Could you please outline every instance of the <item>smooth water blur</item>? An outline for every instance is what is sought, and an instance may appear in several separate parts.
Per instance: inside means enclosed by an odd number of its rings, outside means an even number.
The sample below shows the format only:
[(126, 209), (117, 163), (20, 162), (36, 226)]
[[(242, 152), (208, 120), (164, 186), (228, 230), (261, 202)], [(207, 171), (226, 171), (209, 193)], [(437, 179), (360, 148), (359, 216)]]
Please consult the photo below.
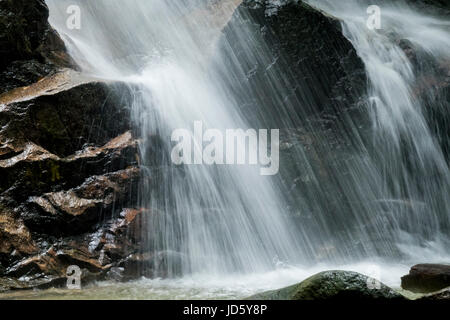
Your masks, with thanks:
[[(230, 7), (206, 7), (207, 1), (165, 1), (161, 0), (99, 1), (48, 1), (51, 13), (51, 22), (67, 41), (71, 53), (84, 71), (102, 77), (130, 82), (135, 88), (135, 100), (130, 102), (135, 122), (140, 131), (143, 179), (141, 190), (141, 206), (151, 210), (148, 247), (152, 251), (177, 252), (176, 259), (168, 259), (168, 274), (198, 272), (216, 273), (251, 272), (273, 269), (275, 257), (294, 262), (301, 258), (296, 239), (289, 225), (283, 216), (283, 206), (276, 187), (269, 178), (260, 176), (258, 167), (245, 165), (221, 166), (191, 165), (180, 168), (173, 165), (170, 160), (171, 148), (175, 145), (170, 141), (173, 130), (183, 128), (193, 130), (194, 121), (202, 121), (205, 130), (209, 128), (221, 130), (249, 127), (237, 111), (233, 98), (224, 91), (219, 78), (209, 66), (221, 25), (216, 27), (218, 16), (231, 17), (234, 2), (229, 1)], [(64, 11), (68, 4), (77, 3), (81, 9), (82, 26), (80, 30), (66, 30)], [(201, 150), (202, 146), (196, 142), (194, 147)]]
[[(398, 286), (399, 278), (411, 264), (419, 262), (443, 262), (449, 260), (450, 182), (448, 165), (423, 115), (423, 106), (413, 97), (412, 88), (415, 77), (410, 63), (396, 42), (387, 36), (386, 31), (395, 32), (419, 45), (436, 58), (449, 57), (448, 22), (416, 13), (405, 7), (383, 7), (382, 30), (374, 31), (366, 29), (367, 7), (356, 1), (311, 0), (307, 2), (341, 19), (345, 36), (352, 42), (365, 65), (369, 80), (366, 108), (373, 126), (369, 144), (358, 137), (356, 118), (340, 123), (342, 138), (358, 141), (349, 160), (335, 165), (326, 154), (321, 161), (328, 167), (330, 180), (319, 183), (319, 175), (301, 147), (295, 150), (296, 158), (303, 162), (280, 177), (261, 177), (256, 166), (175, 166), (170, 163), (171, 131), (180, 128), (192, 129), (194, 121), (201, 120), (205, 129), (264, 128), (274, 114), (284, 119), (282, 124), (287, 128), (306, 127), (323, 150), (331, 150), (331, 142), (301, 116), (295, 115), (301, 105), (317, 112), (321, 107), (310, 100), (316, 84), (298, 84), (302, 94), (295, 106), (288, 104), (285, 84), (298, 76), (288, 77), (289, 70), (268, 68), (270, 101), (262, 99), (257, 89), (247, 87), (231, 88), (229, 83), (239, 84), (246, 76), (241, 66), (256, 64), (271, 66), (270, 45), (253, 36), (255, 31), (241, 23), (232, 41), (239, 42), (244, 52), (240, 61), (219, 32), (230, 18), (238, 1), (181, 0), (177, 1), (151, 0), (46, 0), (50, 9), (50, 22), (63, 37), (73, 57), (86, 73), (105, 78), (128, 82), (135, 98), (130, 103), (135, 124), (140, 130), (143, 177), (139, 203), (153, 212), (148, 224), (146, 250), (179, 252), (167, 261), (168, 276), (183, 275), (182, 279), (146, 280), (119, 286), (123, 298), (133, 294), (139, 297), (162, 298), (168, 291), (171, 298), (236, 298), (298, 282), (314, 272), (335, 268), (368, 272), (364, 266), (380, 260), (382, 281)], [(302, 190), (287, 198), (289, 191), (283, 180), (301, 174), (312, 181), (311, 188)], [(76, 3), (81, 9), (81, 30), (69, 30), (66, 26), (66, 7)], [(258, 122), (246, 117), (240, 108), (240, 94), (258, 102)], [(99, 297), (110, 289), (107, 284), (81, 293)], [(297, 226), (289, 220), (293, 208), (305, 220)], [(222, 58), (233, 62), (225, 71)], [(248, 17), (236, 17), (237, 24)], [(280, 263), (291, 267), (277, 269)]]
[[(424, 84), (420, 76), (421, 68), (428, 68), (429, 76), (433, 77), (431, 61), (438, 61), (444, 63), (450, 59), (450, 21), (438, 16), (439, 10), (433, 11), (437, 16), (426, 16), (404, 2), (346, 0), (342, 1), (318, 0), (308, 0), (307, 2), (342, 20), (343, 34), (351, 41), (365, 65), (369, 79), (368, 96), (368, 110), (373, 126), (373, 146), (375, 150), (370, 161), (374, 167), (367, 167), (378, 180), (372, 189), (389, 212), (396, 215), (390, 228), (396, 232), (392, 240), (401, 248), (412, 246), (425, 251), (427, 242), (436, 241), (449, 242), (448, 231), (450, 227), (450, 170), (438, 141), (448, 139), (448, 127), (442, 132), (434, 133), (426, 119), (426, 114), (431, 112), (422, 100), (417, 97), (418, 84), (424, 87), (426, 99), (432, 99), (434, 109), (446, 108), (446, 100), (442, 97), (436, 96), (433, 81)], [(381, 30), (371, 30), (366, 27), (368, 16), (367, 9), (369, 5), (378, 5), (381, 11)], [(417, 51), (416, 57), (418, 66), (413, 66), (399, 44), (407, 40)], [(448, 255), (449, 249), (444, 246), (441, 250), (442, 255)], [(404, 201), (408, 206), (398, 204)], [(414, 255), (414, 251), (404, 253)]]

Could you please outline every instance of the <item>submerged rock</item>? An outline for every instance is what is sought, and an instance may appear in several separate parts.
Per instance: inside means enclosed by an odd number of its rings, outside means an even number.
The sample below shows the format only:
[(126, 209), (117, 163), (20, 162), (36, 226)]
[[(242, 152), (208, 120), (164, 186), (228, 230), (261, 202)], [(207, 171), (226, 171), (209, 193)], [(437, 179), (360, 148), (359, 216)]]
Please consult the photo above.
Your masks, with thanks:
[(430, 264), (419, 264), (411, 267), (409, 274), (402, 277), (401, 281), (401, 285), (403, 289), (411, 291), (417, 293), (428, 293), (440, 290), (447, 287), (450, 287), (450, 265)]
[(339, 300), (344, 299), (349, 301), (362, 300), (407, 300), (403, 296), (387, 286), (377, 281), (359, 273), (348, 271), (325, 271), (311, 277), (298, 284), (277, 290), (270, 291), (257, 294), (249, 298), (251, 300)]

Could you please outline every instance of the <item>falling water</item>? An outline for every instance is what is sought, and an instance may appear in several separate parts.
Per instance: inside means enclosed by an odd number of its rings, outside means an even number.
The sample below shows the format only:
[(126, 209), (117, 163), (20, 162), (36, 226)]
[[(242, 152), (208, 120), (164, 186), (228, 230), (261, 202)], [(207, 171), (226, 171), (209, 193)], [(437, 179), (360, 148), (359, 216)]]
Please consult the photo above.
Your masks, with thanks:
[[(202, 273), (207, 274), (253, 273), (269, 271), (282, 264), (302, 266), (324, 263), (328, 266), (385, 257), (389, 262), (404, 258), (407, 264), (416, 259), (441, 260), (448, 256), (448, 232), (450, 224), (450, 172), (439, 143), (441, 137), (432, 132), (424, 116), (424, 106), (413, 95), (413, 84), (416, 79), (412, 66), (396, 41), (388, 37), (386, 29), (420, 46), (432, 58), (449, 58), (448, 23), (437, 18), (425, 17), (404, 7), (383, 6), (383, 30), (369, 30), (365, 27), (367, 6), (351, 1), (310, 0), (309, 3), (341, 19), (344, 34), (353, 44), (364, 63), (369, 80), (366, 102), (362, 108), (369, 117), (372, 125), (369, 135), (359, 132), (358, 119), (348, 119), (340, 123), (342, 138), (352, 145), (347, 160), (336, 162), (323, 151), (330, 148), (332, 142), (298, 109), (300, 105), (313, 111), (321, 109), (311, 99), (314, 83), (299, 85), (302, 96), (295, 99), (295, 105), (286, 102), (288, 94), (283, 84), (295, 78), (281, 65), (268, 71), (270, 82), (266, 94), (271, 96), (270, 102), (252, 88), (242, 84), (246, 76), (244, 65), (271, 65), (270, 44), (255, 36), (251, 25), (241, 23), (249, 17), (236, 16), (232, 24), (239, 24), (233, 37), (220, 32), (229, 20), (238, 1), (181, 0), (177, 1), (153, 0), (47, 0), (51, 14), (50, 21), (63, 37), (72, 55), (84, 72), (102, 78), (126, 82), (134, 93), (130, 106), (141, 138), (142, 178), (140, 205), (150, 212), (145, 249), (167, 254), (165, 270), (169, 275)], [(202, 121), (204, 129), (263, 128), (306, 128), (318, 146), (296, 146), (293, 151), (298, 163), (291, 163), (275, 177), (263, 177), (256, 166), (237, 166), (173, 165), (170, 159), (172, 131), (181, 128), (193, 130), (194, 121)], [(74, 4), (81, 8), (81, 30), (71, 30), (66, 27), (67, 7)], [(313, 148), (328, 174), (325, 181), (309, 154)], [(296, 176), (306, 184), (293, 192), (285, 181)], [(257, 102), (258, 108), (250, 115), (241, 109), (247, 101)], [(245, 53), (238, 61), (230, 41), (240, 44)]]
[[(445, 97), (436, 94), (436, 83), (424, 83), (421, 74), (425, 69), (433, 77), (441, 76), (442, 70), (433, 73), (433, 62), (448, 63), (450, 56), (449, 22), (444, 18), (439, 18), (437, 10), (425, 15), (401, 1), (344, 1), (311, 0), (307, 2), (342, 20), (343, 34), (351, 41), (364, 63), (369, 81), (366, 109), (372, 122), (371, 145), (364, 146), (372, 149), (370, 163), (366, 165), (366, 169), (377, 183), (372, 183), (371, 189), (364, 191), (373, 195), (375, 202), (383, 205), (383, 210), (389, 214), (389, 224), (380, 225), (377, 231), (384, 240), (384, 244), (391, 242), (405, 254), (414, 257), (431, 248), (435, 248), (437, 260), (448, 257), (448, 232), (450, 225), (450, 170), (445, 155), (448, 151), (444, 142), (448, 137), (448, 124), (436, 132), (432, 129), (437, 121), (445, 121), (441, 119), (433, 119), (427, 122), (427, 114), (433, 113), (426, 101), (432, 101), (431, 105), (441, 116), (445, 114), (446, 102)], [(381, 25), (379, 30), (372, 30), (367, 27), (368, 14), (367, 10), (370, 5), (379, 5), (381, 16)], [(412, 60), (405, 52), (402, 43), (410, 44), (418, 53)], [(358, 214), (366, 214), (365, 221), (377, 210), (372, 207), (370, 212)], [(425, 98), (419, 98), (418, 90), (426, 91)], [(417, 66), (412, 65), (415, 58)]]
[[(244, 165), (203, 166), (199, 165), (174, 166), (170, 160), (170, 152), (173, 145), (170, 139), (173, 131), (180, 128), (193, 129), (194, 121), (202, 121), (204, 129), (212, 128), (222, 130), (248, 127), (237, 111), (235, 101), (221, 88), (221, 82), (209, 67), (215, 37), (222, 26), (214, 26), (206, 8), (201, 6), (199, 1), (129, 0), (124, 7), (124, 1), (80, 1), (82, 20), (81, 30), (68, 32), (57, 18), (53, 22), (66, 38), (70, 48), (84, 70), (97, 76), (126, 81), (137, 87), (135, 98), (131, 103), (134, 117), (142, 138), (141, 144), (143, 179), (141, 194), (141, 205), (150, 211), (148, 250), (168, 255), (167, 268), (170, 274), (193, 272), (229, 272), (240, 271), (251, 272), (273, 268), (277, 259), (295, 261), (299, 253), (292, 232), (283, 217), (283, 206), (278, 196), (276, 186), (266, 177), (260, 175), (258, 168)], [(68, 5), (63, 1), (49, 1), (51, 11), (64, 10)]]

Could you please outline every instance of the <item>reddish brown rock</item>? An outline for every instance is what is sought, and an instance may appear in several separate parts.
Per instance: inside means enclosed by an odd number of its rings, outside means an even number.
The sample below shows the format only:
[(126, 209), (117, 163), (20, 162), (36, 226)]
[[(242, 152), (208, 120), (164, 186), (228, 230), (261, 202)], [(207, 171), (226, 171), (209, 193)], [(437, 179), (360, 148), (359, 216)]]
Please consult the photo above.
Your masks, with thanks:
[[(136, 199), (139, 176), (138, 161), (138, 144), (130, 129), (129, 111), (116, 94), (126, 89), (123, 85), (104, 83), (84, 77), (74, 71), (68, 70), (54, 75), (28, 87), (18, 88), (0, 97), (0, 190), (0, 237), (2, 244), (0, 255), (0, 276), (7, 273), (9, 277), (27, 277), (32, 286), (53, 285), (59, 281), (69, 264), (78, 264), (89, 272), (89, 278), (100, 278), (111, 266), (136, 250), (133, 243), (139, 233), (133, 215), (127, 214), (127, 223), (119, 214), (122, 208), (132, 206)], [(98, 236), (102, 243), (100, 249), (91, 250)], [(135, 225), (130, 232), (126, 231), (129, 224)], [(94, 136), (91, 131), (98, 132)]]
[(131, 127), (129, 102), (133, 96), (129, 86), (123, 83), (104, 81), (87, 77), (69, 68), (75, 67), (58, 35), (48, 24), (48, 9), (43, 0), (0, 1), (0, 218), (0, 289), (40, 288), (64, 284), (66, 268), (70, 265), (79, 265), (83, 270), (83, 279), (100, 279), (127, 257), (138, 252), (141, 231), (147, 211), (142, 209), (122, 209), (135, 207), (137, 202), (137, 186), (140, 178), (138, 144)]
[(450, 265), (438, 264), (419, 264), (411, 267), (409, 274), (402, 277), (401, 280), (401, 285), (403, 289), (418, 293), (428, 293), (432, 292), (437, 291), (450, 286)]
[[(140, 245), (139, 240), (128, 236), (129, 232), (138, 225), (148, 211), (140, 209), (124, 209), (123, 213), (116, 219), (111, 219), (103, 224), (96, 232), (88, 233), (78, 236), (61, 238), (54, 243), (45, 252), (20, 260), (6, 270), (6, 275), (11, 278), (27, 278), (32, 281), (30, 285), (34, 287), (54, 283), (55, 279), (65, 278), (67, 268), (73, 264), (85, 270), (84, 283), (94, 280), (99, 280), (107, 278), (112, 268), (123, 268), (124, 261), (133, 260), (132, 257), (139, 256)], [(136, 269), (129, 264), (126, 269), (127, 279), (134, 278), (140, 276)]]
[(9, 212), (2, 211), (1, 206), (0, 209), (0, 255), (3, 255), (6, 259), (14, 261), (20, 258), (21, 256), (36, 253), (38, 249), (28, 229), (21, 220), (16, 217)]
[(21, 208), (22, 216), (27, 226), (32, 230), (36, 232), (59, 236), (66, 235), (76, 235), (93, 230), (97, 223), (100, 223), (104, 217), (113, 215), (113, 210), (127, 204), (133, 198), (129, 196), (132, 193), (137, 195), (137, 185), (139, 177), (139, 169), (135, 167), (131, 167), (127, 169), (88, 178), (83, 184), (76, 188), (65, 191), (47, 193), (38, 197), (30, 197), (26, 204)]

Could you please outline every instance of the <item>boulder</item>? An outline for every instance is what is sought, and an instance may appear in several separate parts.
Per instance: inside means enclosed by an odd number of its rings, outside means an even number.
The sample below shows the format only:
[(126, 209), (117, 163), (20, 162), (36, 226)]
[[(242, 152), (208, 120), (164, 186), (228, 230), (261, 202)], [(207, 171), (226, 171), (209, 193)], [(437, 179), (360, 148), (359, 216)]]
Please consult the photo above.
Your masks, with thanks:
[[(361, 234), (376, 237), (375, 233), (369, 233), (349, 221), (350, 212), (369, 211), (367, 203), (359, 200), (366, 199), (366, 194), (358, 197), (352, 170), (366, 165), (367, 149), (373, 142), (370, 114), (367, 109), (367, 76), (365, 66), (352, 44), (343, 34), (341, 20), (300, 1), (291, 0), (277, 1), (245, 0), (239, 7), (225, 29), (221, 40), (225, 66), (222, 74), (227, 75), (231, 69), (234, 75), (229, 84), (236, 96), (242, 112), (250, 122), (250, 127), (280, 129), (280, 176), (286, 188), (280, 191), (286, 198), (289, 214), (304, 231), (304, 239), (312, 239), (308, 259), (326, 259), (342, 257), (354, 249), (338, 246), (329, 250), (321, 250), (330, 247), (330, 243), (339, 243), (347, 238), (359, 253), (363, 244), (372, 243), (374, 239), (362, 239)], [(332, 223), (333, 229), (323, 227), (325, 221)], [(386, 252), (394, 252), (390, 247)], [(329, 243), (321, 242), (327, 238)], [(318, 251), (324, 252), (316, 257)], [(240, 68), (232, 69), (237, 64)], [(373, 230), (380, 230), (376, 225)]]
[(126, 106), (126, 99), (130, 97), (129, 88), (123, 83), (111, 83), (83, 77), (79, 72), (67, 70), (46, 78), (31, 86), (18, 88), (0, 96), (0, 127), (2, 158), (7, 157), (6, 152), (17, 153), (19, 148), (23, 148), (24, 142), (32, 142), (61, 157), (68, 156), (80, 150), (87, 144), (101, 146), (122, 133), (130, 129), (130, 123), (129, 110)]
[(409, 274), (402, 277), (401, 280), (401, 285), (403, 289), (411, 291), (417, 293), (428, 293), (432, 292), (437, 291), (450, 286), (450, 265), (436, 264), (419, 264), (411, 267)]
[[(364, 65), (352, 44), (343, 36), (340, 20), (322, 12), (301, 1), (292, 0), (280, 1), (267, 1), (245, 0), (237, 9), (228, 25), (224, 28), (221, 42), (225, 63), (222, 69), (231, 70), (241, 78), (232, 78), (229, 85), (235, 92), (242, 109), (249, 119), (253, 119), (263, 112), (267, 114), (256, 122), (270, 119), (269, 123), (264, 123), (264, 127), (284, 128), (290, 125), (289, 118), (299, 117), (303, 121), (312, 116), (318, 117), (324, 114), (336, 115), (353, 106), (365, 92), (367, 80)], [(240, 69), (233, 70), (237, 61)], [(274, 77), (281, 83), (274, 85)], [(253, 91), (257, 95), (248, 95)], [(280, 110), (282, 105), (287, 110)]]
[(387, 286), (377, 281), (359, 273), (347, 271), (326, 271), (317, 274), (309, 278), (298, 284), (277, 290), (260, 293), (250, 297), (249, 300), (345, 300), (349, 301), (368, 300), (407, 300), (403, 296)]

